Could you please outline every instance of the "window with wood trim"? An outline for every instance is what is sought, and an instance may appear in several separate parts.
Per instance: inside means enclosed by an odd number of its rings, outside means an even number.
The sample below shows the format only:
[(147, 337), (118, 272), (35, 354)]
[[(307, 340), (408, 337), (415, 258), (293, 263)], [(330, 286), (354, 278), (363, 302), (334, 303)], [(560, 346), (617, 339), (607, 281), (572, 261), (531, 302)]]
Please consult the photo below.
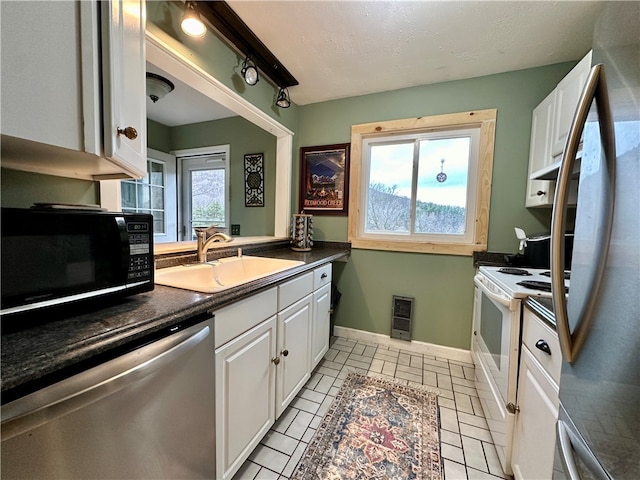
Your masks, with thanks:
[(349, 240), (354, 248), (462, 255), (485, 250), (487, 245), (496, 109), (356, 125), (352, 125), (349, 221)]

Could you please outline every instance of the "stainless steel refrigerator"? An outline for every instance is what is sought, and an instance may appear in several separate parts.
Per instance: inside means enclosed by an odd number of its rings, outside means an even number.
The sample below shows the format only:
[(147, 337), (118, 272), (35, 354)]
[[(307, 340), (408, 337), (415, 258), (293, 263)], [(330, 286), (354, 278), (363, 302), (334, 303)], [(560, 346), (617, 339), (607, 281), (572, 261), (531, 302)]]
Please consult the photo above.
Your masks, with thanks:
[[(594, 28), (593, 65), (566, 146), (559, 174), (552, 221), (552, 285), (558, 332), (563, 356), (563, 365), (560, 383), (560, 409), (557, 425), (557, 452), (553, 478), (640, 479), (640, 135), (640, 2), (629, 2), (606, 2), (603, 12)], [(570, 291), (566, 300), (561, 288), (564, 255), (562, 238), (567, 218), (566, 198), (581, 137), (582, 157), (580, 167), (578, 202), (576, 210)]]

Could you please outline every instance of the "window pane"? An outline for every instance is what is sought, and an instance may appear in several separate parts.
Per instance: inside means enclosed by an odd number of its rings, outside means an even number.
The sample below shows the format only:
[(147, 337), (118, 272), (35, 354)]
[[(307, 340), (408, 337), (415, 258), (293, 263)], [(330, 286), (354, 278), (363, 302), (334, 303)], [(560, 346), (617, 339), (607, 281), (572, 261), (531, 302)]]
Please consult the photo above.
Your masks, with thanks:
[(166, 198), (167, 192), (165, 188), (171, 189), (171, 180), (168, 186), (165, 186), (165, 176), (168, 166), (161, 161), (148, 159), (146, 164), (147, 168), (147, 174), (143, 179), (137, 180), (124, 180), (120, 182), (122, 202), (122, 211), (128, 213), (133, 213), (150, 214), (153, 216), (154, 228), (154, 234), (159, 236), (168, 235), (173, 237), (173, 232), (168, 232), (167, 229), (172, 226), (171, 217), (170, 213), (166, 219), (167, 202), (171, 202), (175, 199)]
[(225, 203), (225, 171), (220, 169), (210, 170), (197, 170), (191, 171), (192, 217), (192, 226), (208, 226), (212, 224), (217, 224), (221, 226), (225, 226), (225, 213), (224, 209)]
[(150, 181), (152, 185), (160, 186), (164, 186), (164, 174), (163, 176), (164, 169), (164, 165), (156, 162), (150, 162)]
[(446, 234), (464, 234), (466, 217), (469, 161), (471, 141), (469, 137), (424, 140), (420, 141), (420, 146), (415, 227), (415, 233)]
[(413, 157), (414, 146), (413, 142), (409, 143), (370, 145), (370, 165), (365, 224), (365, 231), (369, 233), (408, 233), (410, 228), (411, 192)]
[(155, 209), (164, 210), (164, 188), (152, 186), (151, 189), (151, 208)]
[(154, 234), (165, 233), (165, 220), (164, 213), (162, 212), (154, 211), (152, 214), (153, 216)]
[(136, 183), (126, 182), (121, 182), (121, 186), (122, 206), (123, 210), (128, 208), (131, 209), (135, 209), (136, 205)]
[(150, 187), (147, 185), (139, 184), (137, 190), (137, 206), (140, 212), (143, 209), (150, 209)]

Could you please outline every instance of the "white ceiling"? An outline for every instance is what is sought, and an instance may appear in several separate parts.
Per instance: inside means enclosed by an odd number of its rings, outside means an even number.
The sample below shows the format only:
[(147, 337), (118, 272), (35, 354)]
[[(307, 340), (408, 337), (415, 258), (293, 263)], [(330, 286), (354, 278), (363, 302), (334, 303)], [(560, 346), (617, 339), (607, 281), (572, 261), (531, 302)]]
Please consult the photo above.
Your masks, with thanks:
[(236, 116), (235, 113), (218, 104), (154, 65), (147, 62), (146, 67), (147, 72), (159, 74), (172, 82), (176, 86), (174, 90), (154, 104), (147, 95), (147, 117), (158, 122), (171, 127)]
[[(604, 2), (566, 1), (401, 1), (227, 0), (231, 7), (300, 83), (289, 89), (292, 100), (299, 105), (408, 87), (462, 79), (580, 59), (590, 49), (593, 26)], [(167, 118), (182, 110), (181, 90), (176, 84), (176, 91), (150, 107), (149, 116), (156, 115), (155, 109), (166, 104)], [(211, 117), (203, 99), (197, 98), (193, 102), (182, 120), (170, 120), (177, 124), (201, 121), (192, 116), (202, 109), (205, 116)]]

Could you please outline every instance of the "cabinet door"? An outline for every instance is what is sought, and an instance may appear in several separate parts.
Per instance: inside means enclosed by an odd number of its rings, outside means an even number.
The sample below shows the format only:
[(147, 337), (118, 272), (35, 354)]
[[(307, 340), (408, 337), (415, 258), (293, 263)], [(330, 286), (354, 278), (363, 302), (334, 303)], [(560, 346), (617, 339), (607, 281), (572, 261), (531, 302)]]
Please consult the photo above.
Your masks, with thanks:
[(272, 360), (275, 356), (276, 346), (276, 317), (274, 316), (222, 346), (215, 351), (216, 416), (216, 478), (225, 480), (231, 478), (250, 454), (275, 421), (275, 366)]
[(518, 389), (518, 404), (519, 410), (516, 420), (514, 436), (514, 448), (512, 460), (512, 465), (514, 476), (517, 480), (524, 479), (536, 479), (551, 478), (553, 467), (555, 446), (556, 442), (555, 429), (559, 406), (558, 387), (548, 374), (544, 371), (527, 347), (522, 347)]
[[(2, 52), (1, 60), (2, 78), (1, 87), (2, 135), (76, 151), (84, 150), (84, 128), (88, 127), (83, 121), (81, 114), (85, 108), (85, 103), (90, 104), (94, 98), (99, 98), (99, 90), (92, 91), (93, 97), (83, 98), (83, 85), (92, 70), (83, 71), (86, 54), (93, 55), (98, 49), (97, 35), (94, 42), (83, 44), (84, 49), (78, 48), (81, 42), (92, 40), (92, 26), (91, 20), (98, 21), (94, 3), (68, 2), (1, 2)], [(94, 7), (94, 18), (84, 17), (84, 12)], [(7, 158), (3, 150), (3, 168)]]
[(103, 90), (104, 124), (104, 155), (122, 167), (124, 171), (141, 178), (146, 174), (146, 82), (145, 37), (146, 11), (144, 0), (111, 0), (103, 3), (103, 58), (104, 86)]
[(556, 95), (556, 90), (554, 90), (533, 110), (527, 183), (526, 207), (546, 206), (552, 204), (555, 191), (555, 182), (544, 180), (532, 180), (528, 177), (533, 173), (550, 164), (553, 160), (551, 153), (551, 147)]
[(277, 356), (280, 360), (277, 366), (276, 393), (276, 418), (279, 417), (298, 392), (310, 377), (310, 348), (312, 309), (312, 295), (309, 294), (278, 314), (278, 341)]
[(311, 341), (311, 369), (315, 368), (329, 348), (330, 334), (330, 321), (331, 285), (327, 284), (314, 292), (313, 297), (313, 311)]
[(553, 131), (552, 156), (555, 157), (562, 154), (575, 111), (589, 72), (591, 67), (591, 51), (559, 82), (556, 88), (557, 93), (556, 104), (555, 122)]

